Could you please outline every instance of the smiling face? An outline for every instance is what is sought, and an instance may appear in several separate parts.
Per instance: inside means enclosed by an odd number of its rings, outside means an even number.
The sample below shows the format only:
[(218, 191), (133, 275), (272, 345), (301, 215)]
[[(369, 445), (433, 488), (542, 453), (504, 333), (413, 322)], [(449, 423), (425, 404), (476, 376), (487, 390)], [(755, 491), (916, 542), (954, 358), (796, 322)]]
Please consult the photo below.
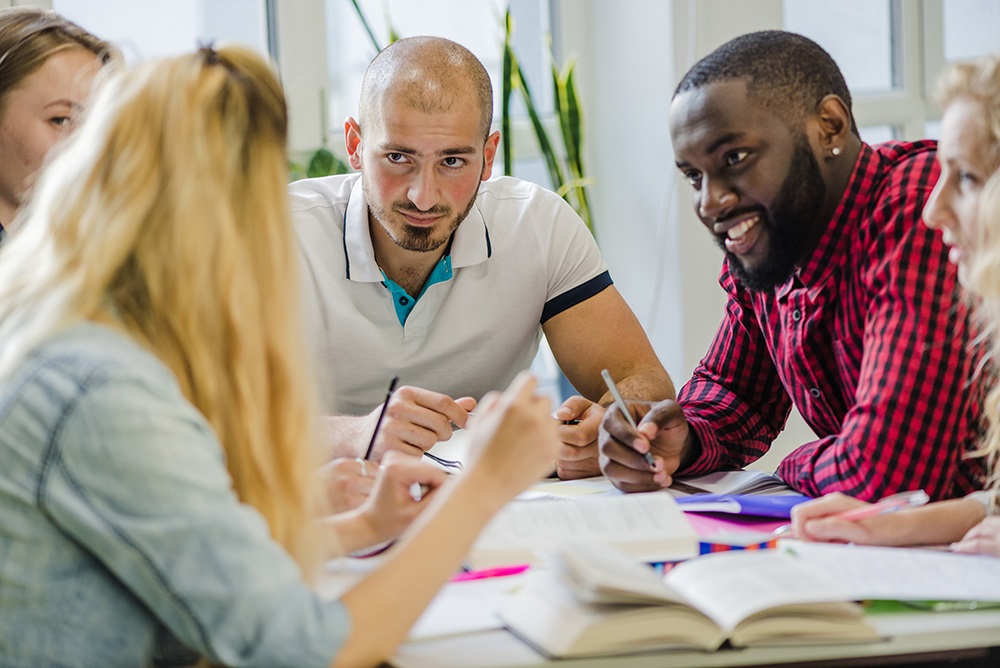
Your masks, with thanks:
[(102, 63), (91, 51), (74, 47), (56, 53), (47, 59), (42, 66), (23, 79), (19, 85), (7, 93), (0, 104), (0, 223), (5, 225), (11, 222), (25, 192), (29, 187), (49, 150), (70, 131), (88, 95), (94, 77)]
[(477, 104), (453, 104), (448, 109), (429, 112), (409, 103), (400, 95), (386, 93), (375, 117), (368, 120), (363, 131), (353, 119), (347, 123), (347, 142), (352, 166), (361, 170), (365, 195), (368, 203), (373, 237), (378, 255), (379, 239), (389, 238), (400, 250), (421, 253), (441, 250), (473, 205), (481, 182), (489, 178), (499, 136), (496, 132), (484, 141), (480, 111)]
[(743, 80), (732, 80), (700, 86), (677, 95), (671, 106), (670, 129), (677, 166), (693, 188), (694, 210), (726, 253), (733, 275), (751, 290), (768, 290), (785, 281), (819, 238), (827, 207), (827, 187), (818, 162), (804, 132), (797, 135), (786, 123), (752, 99)]
[(979, 201), (984, 185), (998, 166), (989, 156), (989, 148), (997, 142), (987, 128), (985, 110), (980, 102), (960, 96), (945, 108), (941, 123), (941, 138), (938, 146), (937, 159), (941, 168), (941, 174), (923, 211), (923, 218), (928, 227), (942, 230), (944, 242), (950, 247), (949, 260), (958, 266), (960, 281), (967, 285), (968, 265), (982, 235), (979, 226)]

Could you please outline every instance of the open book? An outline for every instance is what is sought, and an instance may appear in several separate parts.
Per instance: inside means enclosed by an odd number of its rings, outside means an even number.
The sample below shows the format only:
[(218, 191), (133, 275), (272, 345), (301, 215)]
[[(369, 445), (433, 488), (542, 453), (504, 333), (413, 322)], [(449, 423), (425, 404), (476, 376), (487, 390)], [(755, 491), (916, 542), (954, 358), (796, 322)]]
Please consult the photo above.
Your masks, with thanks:
[(699, 553), (697, 535), (671, 495), (663, 491), (625, 495), (583, 497), (575, 500), (545, 499), (511, 502), (486, 527), (467, 555), (466, 563), (469, 568), (477, 569), (506, 565), (539, 562), (539, 552), (550, 550), (570, 540), (616, 546), (637, 561), (658, 562), (686, 559)]
[(727, 640), (734, 646), (769, 644), (867, 642), (879, 639), (857, 605), (850, 602), (840, 584), (819, 570), (782, 551), (728, 552), (703, 556), (675, 567), (661, 579), (653, 570), (614, 549), (601, 546), (568, 544), (552, 555), (551, 570), (533, 572), (522, 590), (500, 614), (509, 630), (550, 657), (600, 656), (668, 648), (716, 649)]

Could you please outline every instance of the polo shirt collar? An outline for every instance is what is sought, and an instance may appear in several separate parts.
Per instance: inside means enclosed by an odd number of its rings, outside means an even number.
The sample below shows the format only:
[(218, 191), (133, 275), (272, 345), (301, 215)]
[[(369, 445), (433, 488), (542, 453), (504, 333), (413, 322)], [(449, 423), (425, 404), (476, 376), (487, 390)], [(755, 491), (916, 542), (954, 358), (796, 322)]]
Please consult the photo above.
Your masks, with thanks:
[[(364, 194), (363, 179), (359, 176), (353, 186), (345, 213), (344, 230), (344, 243), (346, 258), (346, 279), (363, 282), (383, 282), (383, 276), (375, 258), (368, 220), (368, 206)], [(488, 228), (479, 207), (478, 198), (469, 213), (456, 230), (451, 243), (451, 265), (453, 269), (479, 264), (486, 261), (493, 253)]]

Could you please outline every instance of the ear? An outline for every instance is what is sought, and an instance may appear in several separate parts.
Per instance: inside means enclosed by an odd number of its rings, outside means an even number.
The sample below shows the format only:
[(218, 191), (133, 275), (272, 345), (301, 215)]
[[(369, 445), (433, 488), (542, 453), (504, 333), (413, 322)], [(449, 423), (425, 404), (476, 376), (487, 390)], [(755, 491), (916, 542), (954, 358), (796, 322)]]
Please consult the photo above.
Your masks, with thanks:
[(484, 165), (481, 177), (481, 181), (485, 181), (489, 179), (492, 173), (493, 164), (497, 153), (500, 137), (499, 131), (495, 131), (486, 138), (484, 146)]
[(361, 130), (357, 121), (353, 117), (349, 117), (344, 121), (345, 141), (346, 148), (349, 158), (349, 162), (352, 168), (356, 170), (361, 170)]
[(852, 116), (844, 101), (837, 95), (830, 94), (824, 97), (817, 106), (817, 112), (815, 117), (818, 122), (819, 142), (820, 151), (827, 158), (835, 157), (843, 152), (852, 135)]

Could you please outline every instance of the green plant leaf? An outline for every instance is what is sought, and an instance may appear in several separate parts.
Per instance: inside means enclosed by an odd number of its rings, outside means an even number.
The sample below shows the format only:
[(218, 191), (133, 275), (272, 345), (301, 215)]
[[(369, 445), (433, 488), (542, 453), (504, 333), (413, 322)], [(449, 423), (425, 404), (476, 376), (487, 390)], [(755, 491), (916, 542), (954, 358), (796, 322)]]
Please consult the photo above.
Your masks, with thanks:
[(374, 34), (366, 17), (359, 5), (357, 0), (350, 0), (351, 4), (353, 5), (354, 9), (369, 37), (377, 53), (383, 49), (382, 48)]
[(327, 149), (324, 147), (317, 150), (312, 156), (306, 170), (306, 177), (311, 178), (346, 173), (350, 171), (349, 167), (346, 163), (335, 156)]
[(508, 9), (505, 15), (505, 39), (502, 57), (501, 132), (502, 153), (504, 166), (504, 176), (511, 176), (513, 168), (513, 138), (511, 132), (510, 101), (513, 88), (513, 74), (512, 63), (513, 55), (511, 47), (512, 20)]
[(563, 171), (546, 130), (537, 112), (529, 86), (524, 78), (517, 59), (512, 55), (512, 67), (515, 74), (515, 82), (522, 95), (533, 129), (548, 170), (552, 189), (558, 188), (564, 181)]

